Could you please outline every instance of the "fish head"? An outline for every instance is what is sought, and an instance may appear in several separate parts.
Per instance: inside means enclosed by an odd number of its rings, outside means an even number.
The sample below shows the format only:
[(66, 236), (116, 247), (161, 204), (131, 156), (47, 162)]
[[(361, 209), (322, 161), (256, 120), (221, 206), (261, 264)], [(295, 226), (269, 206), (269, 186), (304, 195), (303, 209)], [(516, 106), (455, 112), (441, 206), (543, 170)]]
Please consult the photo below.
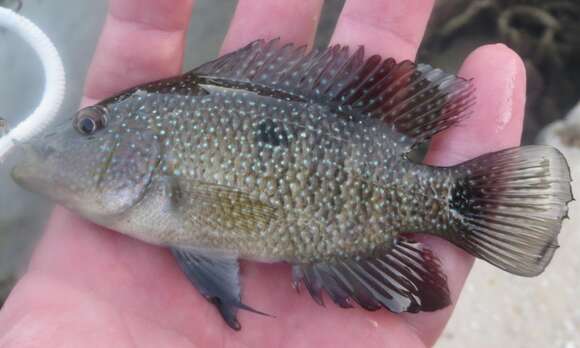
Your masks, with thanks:
[(33, 140), (17, 145), (22, 151), (22, 155), (11, 173), (14, 180), (25, 189), (45, 196), (95, 222), (106, 224), (107, 220), (122, 213), (136, 204), (143, 198), (159, 161), (159, 149), (158, 138), (150, 126), (146, 117), (137, 115), (133, 108), (131, 97), (121, 101), (105, 102), (82, 109), (70, 120), (49, 128)]

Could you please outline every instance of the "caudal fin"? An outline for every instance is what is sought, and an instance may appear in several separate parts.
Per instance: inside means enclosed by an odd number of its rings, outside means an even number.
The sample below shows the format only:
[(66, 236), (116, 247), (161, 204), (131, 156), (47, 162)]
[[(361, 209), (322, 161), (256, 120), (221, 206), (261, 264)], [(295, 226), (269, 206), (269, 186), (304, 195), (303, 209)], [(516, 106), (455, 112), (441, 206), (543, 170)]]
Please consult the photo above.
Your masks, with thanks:
[(570, 171), (566, 160), (557, 149), (547, 146), (526, 146), (501, 151), (479, 157), (460, 165), (461, 171), (468, 174), (458, 179), (457, 183), (451, 194), (451, 208), (462, 226), (460, 235), (453, 242), (472, 254), (508, 272), (523, 276), (535, 276), (542, 273), (551, 260), (558, 245), (557, 236), (560, 231), (563, 218), (567, 217), (567, 205), (572, 199)]

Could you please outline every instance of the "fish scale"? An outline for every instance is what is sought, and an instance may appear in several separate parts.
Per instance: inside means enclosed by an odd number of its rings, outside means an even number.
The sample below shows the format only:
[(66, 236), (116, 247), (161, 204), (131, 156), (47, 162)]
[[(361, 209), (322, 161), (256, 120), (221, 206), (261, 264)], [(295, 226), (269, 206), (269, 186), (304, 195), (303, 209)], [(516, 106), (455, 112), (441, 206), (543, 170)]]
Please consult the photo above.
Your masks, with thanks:
[[(412, 232), (431, 225), (424, 222), (436, 218), (417, 213), (434, 204), (442, 206), (442, 202), (423, 201), (419, 204), (388, 205), (381, 202), (401, 202), (406, 198), (396, 194), (398, 187), (415, 187), (418, 197), (430, 195), (421, 192), (432, 192), (428, 178), (433, 175), (431, 168), (419, 166), (413, 170), (423, 175), (403, 175), (389, 168), (401, 168), (402, 173), (409, 171), (414, 164), (407, 161), (388, 145), (399, 138), (377, 121), (353, 124), (331, 115), (325, 108), (315, 104), (289, 103), (270, 98), (226, 88), (206, 88), (212, 92), (208, 95), (167, 99), (162, 92), (142, 96), (143, 105), (130, 105), (145, 114), (150, 109), (165, 108), (162, 127), (152, 118), (149, 128), (155, 131), (165, 145), (161, 157), (161, 174), (165, 176), (180, 176), (190, 181), (237, 188), (258, 202), (264, 202), (273, 209), (284, 213), (269, 225), (258, 224), (255, 229), (240, 236), (237, 230), (212, 224), (208, 232), (198, 216), (193, 227), (177, 232), (184, 234), (176, 237), (181, 243), (189, 238), (191, 245), (237, 251), (245, 258), (290, 260), (302, 262), (371, 253), (380, 245), (391, 243), (399, 232)], [(288, 144), (273, 145), (261, 138), (261, 125), (271, 122), (286, 134)], [(199, 210), (195, 195), (188, 207), (194, 212)], [(447, 187), (440, 187), (441, 197), (446, 197)], [(438, 175), (450, 175), (442, 170)], [(163, 240), (172, 245), (174, 240)]]
[(70, 124), (59, 124), (31, 144), (23, 144), (29, 158), (13, 168), (12, 177), (26, 189), (44, 194), (91, 221), (149, 243), (169, 247), (186, 277), (218, 310), (230, 328), (240, 329), (236, 311), (242, 309), (264, 314), (241, 302), (239, 259), (291, 263), (294, 287), (304, 285), (315, 301), (322, 305), (324, 292), (340, 307), (360, 306), (370, 311), (384, 308), (394, 312), (436, 311), (450, 304), (449, 289), (438, 258), (414, 233), (438, 236), (508, 272), (531, 277), (543, 272), (558, 247), (557, 237), (572, 197), (568, 164), (558, 151), (545, 145), (513, 148), (481, 156), (453, 167), (434, 167), (411, 161), (409, 155), (417, 145), (471, 117), (475, 94), (472, 83), (427, 65), (372, 56), (365, 59), (362, 46), (351, 54), (346, 46), (312, 50), (274, 41), (257, 41), (180, 76), (135, 87), (78, 112)]

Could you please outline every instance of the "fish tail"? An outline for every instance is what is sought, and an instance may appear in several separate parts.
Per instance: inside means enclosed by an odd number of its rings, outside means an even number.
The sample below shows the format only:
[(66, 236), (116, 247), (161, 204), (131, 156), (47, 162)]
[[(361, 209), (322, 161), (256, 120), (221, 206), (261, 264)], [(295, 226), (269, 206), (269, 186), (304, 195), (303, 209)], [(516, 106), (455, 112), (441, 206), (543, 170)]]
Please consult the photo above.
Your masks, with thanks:
[(563, 155), (557, 149), (547, 146), (535, 145), (509, 149), (485, 155), (459, 165), (460, 173), (450, 195), (450, 210), (459, 223), (458, 233), (450, 238), (452, 242), (472, 254), (508, 272), (518, 275), (532, 277), (540, 274), (550, 262), (558, 245), (557, 236), (561, 228), (562, 220), (568, 216), (567, 203), (573, 200), (569, 167)]

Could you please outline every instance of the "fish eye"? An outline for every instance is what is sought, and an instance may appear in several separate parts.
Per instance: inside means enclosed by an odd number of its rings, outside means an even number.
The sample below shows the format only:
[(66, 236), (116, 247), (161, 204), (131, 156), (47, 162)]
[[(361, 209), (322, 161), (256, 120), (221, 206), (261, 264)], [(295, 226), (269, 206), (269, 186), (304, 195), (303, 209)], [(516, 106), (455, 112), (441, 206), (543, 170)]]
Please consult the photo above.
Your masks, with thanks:
[(79, 128), (83, 133), (88, 134), (93, 134), (97, 127), (95, 121), (90, 118), (87, 117), (79, 121)]
[(74, 126), (76, 130), (80, 133), (84, 135), (91, 135), (100, 130), (106, 127), (107, 121), (107, 111), (104, 107), (100, 106), (93, 106), (81, 110), (77, 113), (74, 119)]

